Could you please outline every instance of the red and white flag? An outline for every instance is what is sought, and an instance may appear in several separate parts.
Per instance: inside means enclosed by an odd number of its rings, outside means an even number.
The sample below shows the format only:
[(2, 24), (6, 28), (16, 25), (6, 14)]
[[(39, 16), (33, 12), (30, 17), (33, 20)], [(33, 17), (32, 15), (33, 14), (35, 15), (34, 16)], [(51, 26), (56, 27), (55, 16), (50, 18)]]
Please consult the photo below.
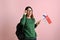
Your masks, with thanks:
[(47, 21), (50, 25), (52, 22), (48, 15), (43, 15), (43, 16)]

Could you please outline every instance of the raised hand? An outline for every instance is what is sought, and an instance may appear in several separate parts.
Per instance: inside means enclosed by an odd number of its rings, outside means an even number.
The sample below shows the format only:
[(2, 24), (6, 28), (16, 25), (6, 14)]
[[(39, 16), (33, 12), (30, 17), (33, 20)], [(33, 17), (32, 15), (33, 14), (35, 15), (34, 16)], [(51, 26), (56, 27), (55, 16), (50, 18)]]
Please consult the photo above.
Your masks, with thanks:
[(24, 12), (25, 16), (27, 14), (27, 10), (25, 10)]
[(36, 24), (36, 25), (40, 24), (41, 20), (39, 20)]

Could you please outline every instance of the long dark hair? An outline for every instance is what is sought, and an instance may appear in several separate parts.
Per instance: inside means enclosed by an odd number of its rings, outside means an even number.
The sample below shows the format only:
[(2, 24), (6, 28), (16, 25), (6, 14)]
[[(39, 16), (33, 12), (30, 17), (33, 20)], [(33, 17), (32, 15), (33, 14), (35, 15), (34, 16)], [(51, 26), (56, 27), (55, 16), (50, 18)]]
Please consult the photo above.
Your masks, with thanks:
[[(24, 9), (27, 10), (29, 8), (31, 8), (33, 12), (33, 10), (32, 7), (28, 6)], [(34, 17), (32, 12), (31, 18), (35, 18)], [(27, 17), (27, 14), (26, 15)]]

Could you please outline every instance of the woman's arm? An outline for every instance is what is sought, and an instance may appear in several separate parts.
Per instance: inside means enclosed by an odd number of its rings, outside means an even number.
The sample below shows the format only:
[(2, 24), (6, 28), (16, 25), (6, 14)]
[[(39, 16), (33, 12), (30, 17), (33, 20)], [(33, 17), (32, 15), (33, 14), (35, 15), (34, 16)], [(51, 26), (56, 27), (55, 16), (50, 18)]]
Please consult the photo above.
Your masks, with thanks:
[(37, 26), (37, 24), (35, 24), (35, 29)]
[(26, 20), (27, 9), (26, 11), (25, 9), (23, 16), (20, 21), (21, 24), (24, 25)]
[(39, 20), (35, 25), (35, 29), (38, 25), (39, 23), (40, 25), (41, 20)]
[(23, 16), (20, 21), (21, 24), (24, 25), (26, 20), (26, 15), (24, 13)]

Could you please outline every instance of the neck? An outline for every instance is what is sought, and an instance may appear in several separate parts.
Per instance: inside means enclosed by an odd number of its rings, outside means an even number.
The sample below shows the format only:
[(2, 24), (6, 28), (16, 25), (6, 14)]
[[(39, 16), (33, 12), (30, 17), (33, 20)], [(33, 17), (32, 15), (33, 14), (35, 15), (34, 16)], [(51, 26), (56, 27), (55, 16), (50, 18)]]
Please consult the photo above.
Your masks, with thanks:
[(27, 17), (29, 19), (32, 17), (29, 17), (31, 16)]

